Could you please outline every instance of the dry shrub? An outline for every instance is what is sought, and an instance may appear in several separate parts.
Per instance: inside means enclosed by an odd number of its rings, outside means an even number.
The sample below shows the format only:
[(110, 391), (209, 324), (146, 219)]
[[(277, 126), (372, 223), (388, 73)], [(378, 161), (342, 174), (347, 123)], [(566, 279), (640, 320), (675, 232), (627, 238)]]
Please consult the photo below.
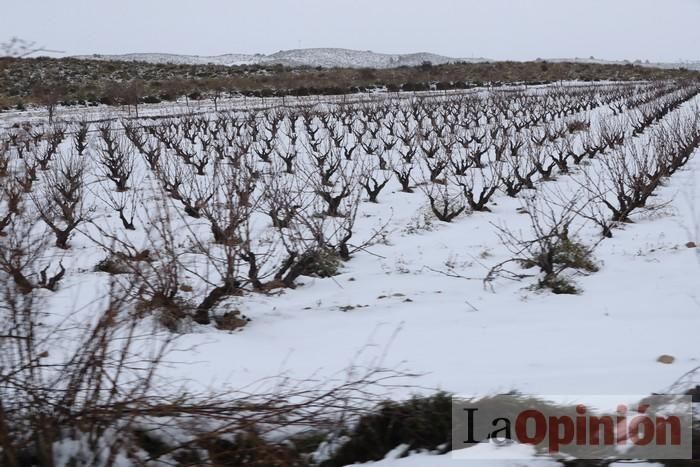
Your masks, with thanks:
[(226, 311), (223, 315), (214, 317), (214, 321), (216, 325), (217, 329), (229, 331), (237, 330), (245, 326), (251, 320), (244, 315), (243, 316), (239, 310), (234, 310), (230, 311)]
[(507, 270), (505, 266), (509, 263), (515, 263), (526, 269), (537, 268), (541, 275), (536, 287), (549, 289), (558, 294), (574, 294), (579, 292), (567, 273), (574, 271), (589, 273), (598, 271), (598, 267), (592, 257), (594, 247), (586, 246), (574, 238), (572, 231), (579, 201), (577, 197), (559, 206), (555, 200), (532, 197), (525, 199), (525, 205), (522, 209), (528, 216), (530, 221), (531, 235), (527, 237), (515, 233), (506, 227), (498, 227), (499, 235), (502, 242), (514, 256), (494, 266), (489, 272), (485, 280), (488, 284), (498, 277), (504, 276), (515, 279), (522, 279), (528, 275)]

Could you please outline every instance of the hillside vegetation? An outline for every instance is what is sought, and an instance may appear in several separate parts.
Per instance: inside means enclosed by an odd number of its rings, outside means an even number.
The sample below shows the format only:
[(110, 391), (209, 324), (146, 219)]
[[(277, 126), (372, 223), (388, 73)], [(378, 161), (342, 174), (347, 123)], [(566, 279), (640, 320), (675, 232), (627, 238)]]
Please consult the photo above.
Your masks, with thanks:
[(596, 81), (621, 81), (677, 79), (697, 79), (700, 75), (697, 71), (649, 68), (633, 65), (610, 65), (590, 63), (509, 62), (464, 63), (436, 65), (426, 62), (416, 67), (401, 67), (388, 69), (299, 67), (290, 68), (279, 65), (251, 65), (237, 66), (157, 64), (141, 62), (92, 60), (68, 58), (6, 58), (0, 58), (0, 109), (22, 108), (28, 104), (54, 105), (129, 104), (169, 101), (186, 96), (193, 99), (216, 98), (226, 95), (273, 96), (287, 95), (344, 94), (379, 89), (391, 91), (418, 91), (432, 89), (458, 89), (486, 84), (497, 85), (505, 83), (547, 83), (565, 80)]

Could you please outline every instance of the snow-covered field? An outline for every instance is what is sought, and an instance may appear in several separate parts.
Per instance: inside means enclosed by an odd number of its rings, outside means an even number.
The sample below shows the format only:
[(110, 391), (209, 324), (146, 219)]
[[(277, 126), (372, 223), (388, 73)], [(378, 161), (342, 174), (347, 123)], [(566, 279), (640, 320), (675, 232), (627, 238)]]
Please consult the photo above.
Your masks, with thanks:
[[(3, 115), (0, 158), (8, 163), (1, 175), (0, 221), (8, 219), (0, 238), (0, 273), (9, 286), (19, 269), (45, 305), (41, 325), (77, 337), (52, 343), (51, 359), (69, 353), (113, 280), (139, 284), (137, 301), (152, 300), (138, 326), (178, 335), (176, 350), (157, 374), (164, 384), (179, 384), (193, 391), (216, 387), (250, 388), (273, 376), (324, 381), (345, 377), (354, 368), (384, 368), (407, 374), (394, 385), (375, 389), (393, 400), (440, 390), (463, 394), (494, 394), (513, 390), (533, 394), (624, 394), (682, 392), (700, 382), (684, 375), (700, 365), (696, 342), (699, 318), (700, 160), (678, 156), (700, 144), (697, 86), (672, 83), (601, 84), (389, 98), (382, 95), (358, 103), (288, 103), (266, 110), (245, 110), (239, 101), (220, 113), (206, 108), (195, 114), (169, 118), (166, 112), (183, 113), (189, 109), (141, 106), (140, 114), (162, 116), (84, 125), (86, 148), (78, 150), (81, 114), (58, 114), (69, 121), (46, 125), (41, 114)], [(535, 237), (533, 218), (539, 219), (544, 230), (565, 224), (557, 233), (587, 251), (598, 271), (569, 267), (557, 276), (579, 293), (559, 294), (537, 284), (550, 278), (540, 270), (507, 260), (530, 257), (523, 251)], [(376, 467), (453, 465), (451, 458), (422, 455), (377, 462)], [(32, 166), (38, 170), (32, 188), (19, 196), (22, 209), (13, 214), (8, 193), (20, 192)], [(48, 277), (60, 272), (59, 260), (64, 270), (52, 292), (42, 287), (40, 271), (48, 266)], [(80, 174), (79, 194), (67, 196), (62, 189), (70, 173)], [(619, 192), (630, 196), (624, 222), (614, 218)], [(66, 230), (72, 221), (76, 224), (63, 248), (54, 244), (55, 230)], [(239, 312), (250, 320), (233, 329), (220, 323)], [(479, 193), (494, 187), (488, 202), (478, 204)], [(222, 296), (205, 306), (213, 291), (224, 288)], [(61, 207), (80, 197), (68, 215)], [(303, 261), (320, 252), (324, 256), (309, 265)], [(156, 296), (167, 301), (166, 312), (156, 305)], [(94, 270), (107, 257), (112, 267)], [(539, 460), (528, 465), (556, 465), (553, 461)], [(313, 274), (337, 267), (337, 275)], [(20, 245), (29, 252), (13, 256)], [(378, 188), (377, 203), (368, 200)]]

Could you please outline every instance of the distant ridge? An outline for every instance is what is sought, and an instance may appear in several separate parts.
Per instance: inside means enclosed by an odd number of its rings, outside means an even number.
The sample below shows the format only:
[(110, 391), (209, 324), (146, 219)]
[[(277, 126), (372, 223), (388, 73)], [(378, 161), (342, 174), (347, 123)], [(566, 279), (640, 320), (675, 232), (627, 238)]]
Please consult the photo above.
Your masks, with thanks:
[[(99, 54), (74, 56), (71, 58), (111, 61), (138, 61), (159, 64), (205, 65), (210, 64), (226, 66), (265, 64), (273, 65), (278, 64), (291, 67), (304, 66), (330, 68), (336, 67), (345, 68), (368, 68), (383, 69), (404, 66), (418, 66), (427, 61), (436, 65), (448, 63), (465, 62), (476, 63), (494, 61), (484, 58), (455, 58), (424, 52), (405, 54), (388, 54), (339, 48), (310, 48), (286, 50), (267, 55), (261, 54), (227, 54), (215, 56), (205, 56), (158, 53), (137, 53), (117, 55), (105, 55)], [(604, 60), (591, 58), (557, 58), (544, 60), (552, 63), (561, 62), (619, 65), (631, 64), (648, 67), (669, 69), (684, 68), (691, 70), (700, 70), (700, 61), (659, 63), (644, 61), (620, 61)]]
[(71, 58), (113, 61), (139, 61), (160, 64), (180, 64), (199, 65), (210, 64), (227, 66), (259, 64), (279, 64), (292, 67), (297, 66), (305, 66), (330, 68), (334, 67), (355, 68), (392, 68), (402, 66), (418, 66), (425, 62), (440, 64), (459, 62), (478, 62), (489, 61), (485, 59), (465, 59), (448, 57), (425, 52), (408, 54), (388, 54), (337, 48), (313, 48), (280, 51), (270, 55), (256, 54), (228, 54), (216, 56), (205, 56), (152, 53), (140, 53), (117, 55), (79, 55)]
[(622, 60), (618, 61), (598, 59), (593, 57), (587, 58), (562, 58), (541, 60), (543, 59), (537, 59), (537, 61), (547, 61), (553, 63), (565, 62), (570, 63), (581, 63), (607, 65), (633, 65), (656, 68), (671, 69), (685, 68), (689, 70), (696, 70), (700, 71), (700, 61), (670, 62), (654, 62), (638, 60), (633, 61), (627, 60)]

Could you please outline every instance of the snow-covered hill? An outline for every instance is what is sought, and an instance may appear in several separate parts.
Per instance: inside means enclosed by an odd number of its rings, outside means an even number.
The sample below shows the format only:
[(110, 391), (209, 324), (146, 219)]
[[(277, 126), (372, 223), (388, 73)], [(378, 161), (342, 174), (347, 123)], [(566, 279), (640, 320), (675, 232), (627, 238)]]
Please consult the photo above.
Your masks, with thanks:
[(321, 48), (317, 49), (302, 49), (281, 51), (266, 57), (266, 61), (288, 65), (301, 65), (331, 67), (347, 67), (356, 68), (360, 67), (381, 68), (389, 68), (401, 66), (416, 66), (428, 61), (434, 64), (439, 64), (462, 61), (466, 61), (464, 59), (448, 57), (430, 53), (396, 54), (385, 54), (368, 51), (361, 51), (346, 49)]
[(216, 56), (205, 56), (185, 55), (158, 53), (131, 53), (133, 54), (109, 55), (103, 55), (99, 54), (75, 56), (71, 58), (110, 61), (134, 61), (161, 64), (175, 64), (198, 65), (212, 64), (229, 66), (250, 64), (259, 62), (266, 56), (260, 55), (232, 54), (228, 54)]
[(142, 53), (118, 55), (80, 55), (72, 58), (87, 59), (127, 61), (140, 61), (152, 63), (189, 64), (212, 64), (228, 66), (254, 64), (280, 64), (288, 66), (335, 67), (343, 67), (358, 68), (362, 67), (379, 68), (389, 68), (401, 66), (416, 66), (428, 61), (434, 64), (441, 64), (462, 61), (484, 61), (485, 59), (469, 59), (453, 58), (430, 53), (394, 54), (386, 54), (348, 49), (330, 48), (317, 48), (313, 49), (299, 49), (280, 51), (269, 55), (257, 54), (253, 55), (241, 54), (228, 54), (216, 56), (204, 56), (150, 53)]
[(668, 62), (655, 62), (636, 60), (637, 61), (623, 60), (605, 60), (592, 57), (586, 58), (566, 58), (546, 59), (545, 61), (556, 63), (564, 63), (562, 62), (573, 63), (595, 64), (604, 65), (633, 65), (656, 68), (671, 69), (685, 68), (691, 70), (700, 70), (700, 61)]
[[(105, 55), (99, 54), (74, 56), (73, 58), (112, 61), (137, 61), (160, 64), (176, 64), (199, 65), (210, 64), (228, 66), (259, 64), (279, 64), (287, 66), (334, 67), (363, 68), (391, 68), (403, 66), (417, 66), (427, 61), (436, 64), (460, 62), (485, 62), (491, 60), (484, 58), (455, 58), (424, 52), (405, 54), (389, 54), (338, 48), (311, 48), (286, 50), (267, 55), (263, 54), (227, 54), (215, 56), (205, 56), (156, 53), (136, 53), (117, 55)], [(544, 59), (550, 62), (566, 62), (617, 65), (633, 64), (643, 66), (668, 69), (685, 68), (692, 70), (700, 70), (700, 61), (658, 63), (646, 61), (621, 61), (605, 60), (592, 58), (564, 58)]]

